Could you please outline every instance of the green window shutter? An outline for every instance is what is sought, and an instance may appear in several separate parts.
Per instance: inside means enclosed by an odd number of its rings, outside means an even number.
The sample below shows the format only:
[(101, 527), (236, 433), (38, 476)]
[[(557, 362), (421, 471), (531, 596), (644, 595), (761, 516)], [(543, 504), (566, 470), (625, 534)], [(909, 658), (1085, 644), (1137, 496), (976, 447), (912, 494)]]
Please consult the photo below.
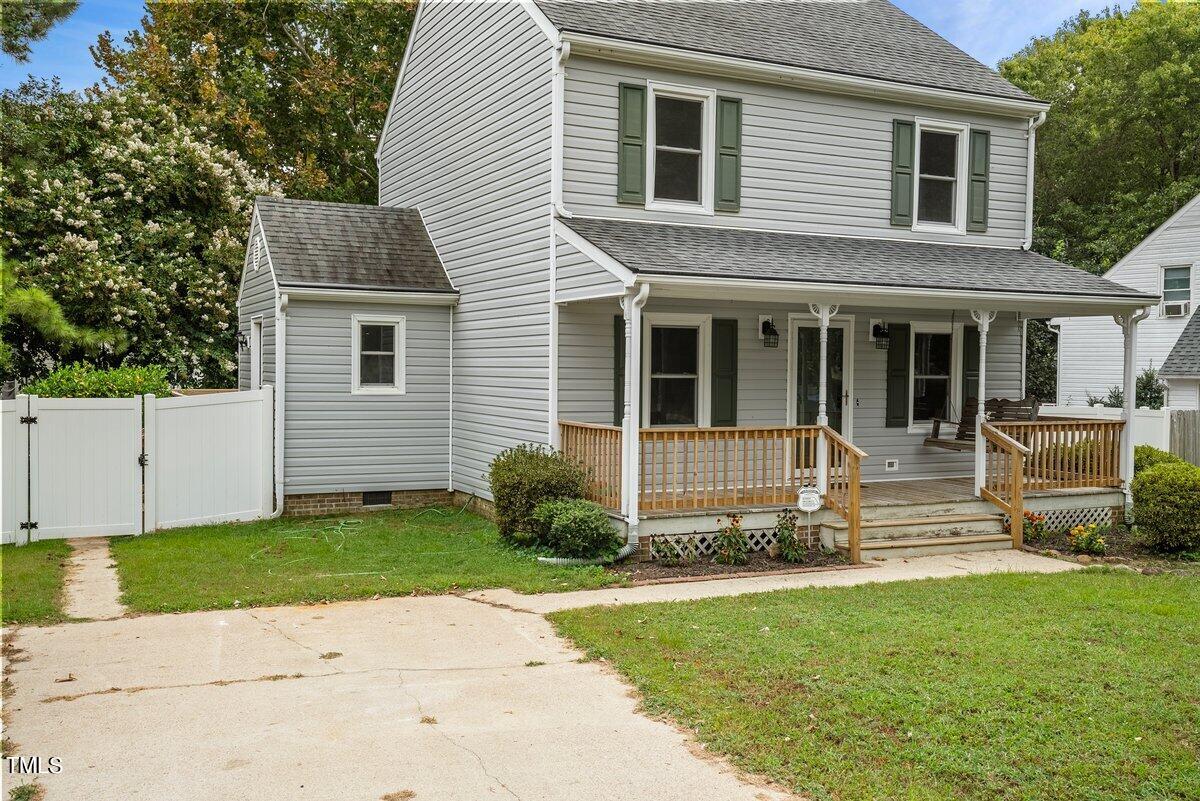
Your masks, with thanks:
[(618, 426), (623, 423), (624, 411), (624, 383), (625, 361), (625, 326), (623, 316), (619, 315), (614, 317), (613, 336), (614, 367), (613, 372), (613, 424)]
[(971, 129), (970, 134), (970, 141), (967, 212), (967, 230), (974, 232), (986, 232), (988, 224), (990, 137), (989, 131)]
[(736, 98), (718, 97), (716, 101), (717, 128), (715, 209), (721, 211), (738, 211), (740, 207), (741, 149), (742, 101)]
[(645, 203), (646, 125), (646, 102), (647, 88), (643, 85), (620, 83), (619, 88), (618, 131), (618, 156), (617, 201), (624, 203)]
[(888, 327), (890, 336), (887, 357), (886, 427), (907, 427), (909, 410), (910, 324), (890, 323)]
[(967, 398), (974, 397), (978, 400), (979, 354), (980, 337), (978, 328), (974, 326), (967, 326), (963, 328), (962, 383), (961, 399), (964, 404)]
[(738, 362), (737, 319), (713, 319), (712, 324), (712, 363), (711, 376), (712, 386), (711, 425), (716, 426), (737, 426), (737, 384)]
[(913, 199), (914, 195), (914, 176), (915, 126), (913, 121), (893, 120), (892, 162), (891, 224), (898, 226), (911, 226), (914, 221)]

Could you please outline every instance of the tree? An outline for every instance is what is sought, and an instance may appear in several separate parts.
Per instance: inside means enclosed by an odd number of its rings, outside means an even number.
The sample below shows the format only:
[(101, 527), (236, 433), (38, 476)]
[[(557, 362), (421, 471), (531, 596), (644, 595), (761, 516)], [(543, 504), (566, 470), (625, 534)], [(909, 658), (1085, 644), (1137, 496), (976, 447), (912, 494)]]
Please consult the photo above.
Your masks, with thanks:
[[(101, 366), (161, 364), (167, 367), (175, 384), (229, 386), (235, 374), (236, 297), (254, 195), (271, 190), (237, 155), (212, 144), (204, 134), (183, 124), (171, 110), (133, 90), (90, 90), (86, 97), (62, 92), (56, 83), (33, 79), (0, 95), (0, 149), (7, 165), (0, 178), (0, 244), (21, 285), (39, 289), (60, 306), (65, 319), (88, 329), (121, 329), (129, 345), (125, 353), (103, 352), (94, 360)], [(4, 341), (13, 344), (12, 374), (24, 381), (44, 375), (62, 360), (62, 341), (39, 327), (10, 319), (4, 326)]]
[(1049, 326), (1047, 320), (1031, 319), (1027, 322), (1026, 353), (1026, 393), (1045, 403), (1053, 403), (1057, 399), (1057, 335)]
[(1193, 2), (1146, 2), (1127, 12), (1110, 9), (1097, 15), (1084, 12), (1065, 22), (1053, 36), (1039, 38), (999, 65), (1002, 76), (1052, 105), (1047, 121), (1037, 134), (1034, 249), (1095, 273), (1107, 270), (1200, 190), (1200, 5)]
[(115, 86), (135, 88), (166, 104), (191, 124), (214, 132), (219, 142), (282, 186), (287, 195), (326, 200), (374, 203), (377, 197), (374, 151), (410, 29), (416, 3), (379, 0), (248, 0), (244, 2), (152, 2), (139, 30), (129, 33), (121, 47), (106, 32), (92, 49), (92, 56)]
[(53, 26), (69, 17), (77, 8), (79, 0), (5, 0), (0, 11), (0, 50), (18, 62), (27, 62), (31, 51), (30, 43), (44, 38)]
[[(1161, 409), (1166, 402), (1167, 386), (1160, 378), (1156, 369), (1151, 367), (1144, 370), (1135, 377), (1135, 405), (1139, 408)], [(1118, 385), (1110, 386), (1105, 396), (1099, 397), (1088, 393), (1087, 402), (1089, 406), (1099, 405), (1116, 408), (1124, 408), (1124, 397), (1123, 388)]]

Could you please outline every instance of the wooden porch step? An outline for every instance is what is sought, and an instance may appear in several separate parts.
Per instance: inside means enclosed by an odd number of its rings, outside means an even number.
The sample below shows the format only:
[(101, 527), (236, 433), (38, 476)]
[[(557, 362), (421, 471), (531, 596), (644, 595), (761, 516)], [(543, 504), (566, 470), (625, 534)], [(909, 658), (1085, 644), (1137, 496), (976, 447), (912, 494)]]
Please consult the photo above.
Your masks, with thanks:
[[(865, 520), (861, 522), (861, 529), (900, 528), (926, 525), (932, 527), (957, 524), (996, 521), (1003, 522), (1003, 516), (998, 514), (951, 514), (947, 515), (934, 515), (921, 517)], [(827, 522), (823, 524), (831, 529), (844, 530), (848, 529), (848, 523), (843, 519), (838, 518)]]
[[(861, 541), (861, 555), (864, 560), (906, 558), (988, 550), (999, 550), (1011, 547), (1011, 538), (1006, 534), (963, 534), (957, 535), (866, 540)], [(847, 551), (848, 547), (840, 542), (836, 547), (842, 551)]]

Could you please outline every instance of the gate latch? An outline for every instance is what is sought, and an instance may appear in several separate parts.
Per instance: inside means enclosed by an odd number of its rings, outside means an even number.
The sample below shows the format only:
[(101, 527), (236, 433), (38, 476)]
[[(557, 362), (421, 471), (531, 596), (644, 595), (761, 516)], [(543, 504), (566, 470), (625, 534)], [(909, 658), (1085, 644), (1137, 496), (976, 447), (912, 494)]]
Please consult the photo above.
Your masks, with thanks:
[(147, 454), (143, 453), (138, 456), (138, 464), (143, 467), (147, 467), (149, 460)]
[(34, 416), (22, 416), (19, 423), (27, 425), (36, 424), (38, 421), (38, 417)]
[(35, 521), (28, 521), (24, 522), (21, 522), (19, 527), (23, 530), (30, 530), (38, 528), (38, 523)]

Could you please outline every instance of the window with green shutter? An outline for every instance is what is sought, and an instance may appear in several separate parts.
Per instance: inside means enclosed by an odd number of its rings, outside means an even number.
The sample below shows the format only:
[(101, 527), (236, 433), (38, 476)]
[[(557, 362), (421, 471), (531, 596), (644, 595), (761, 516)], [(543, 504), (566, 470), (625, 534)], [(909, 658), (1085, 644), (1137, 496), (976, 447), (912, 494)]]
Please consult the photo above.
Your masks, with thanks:
[(891, 224), (899, 226), (911, 226), (914, 220), (913, 216), (915, 131), (915, 125), (913, 121), (893, 120), (892, 162)]
[(972, 129), (970, 133), (970, 140), (967, 213), (967, 230), (973, 232), (986, 232), (988, 225), (990, 146), (990, 133), (985, 130)]
[(647, 88), (643, 85), (621, 83), (619, 87), (618, 118), (617, 201), (624, 203), (644, 203), (646, 195), (646, 104)]
[(738, 211), (740, 207), (741, 151), (742, 104), (740, 99), (727, 97), (718, 97), (716, 109), (717, 142), (716, 151), (716, 182), (714, 208), (720, 211)]

